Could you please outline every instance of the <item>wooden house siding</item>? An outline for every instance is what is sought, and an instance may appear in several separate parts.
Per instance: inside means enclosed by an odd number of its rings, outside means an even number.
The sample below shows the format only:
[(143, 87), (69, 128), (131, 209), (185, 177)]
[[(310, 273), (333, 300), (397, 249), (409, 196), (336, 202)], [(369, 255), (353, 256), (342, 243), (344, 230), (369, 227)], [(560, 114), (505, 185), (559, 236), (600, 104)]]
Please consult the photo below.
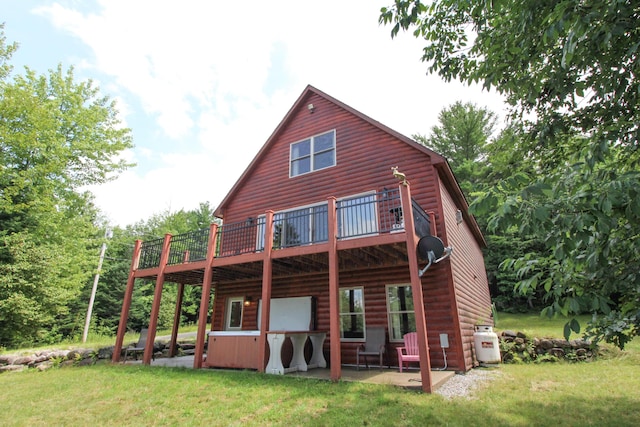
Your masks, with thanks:
[(485, 324), (494, 325), (491, 316), (491, 303), (488, 291), (488, 282), (481, 249), (477, 241), (473, 238), (466, 221), (457, 224), (456, 213), (458, 209), (449, 193), (442, 187), (443, 218), (445, 225), (446, 233), (444, 237), (446, 244), (454, 247), (454, 255), (450, 260), (450, 268), (453, 273), (453, 286), (455, 294), (455, 303), (457, 307), (452, 307), (457, 311), (460, 333), (462, 337), (465, 367), (468, 371), (474, 364), (472, 349), (474, 328), (478, 324)]
[[(412, 196), (427, 210), (436, 208), (434, 195), (437, 189), (433, 176), (434, 172), (429, 156), (414, 149), (405, 143), (318, 95), (313, 93), (304, 101), (304, 105), (311, 103), (316, 107), (311, 114), (305, 107), (293, 113), (288, 121), (254, 161), (250, 173), (229, 197), (221, 210), (226, 223), (233, 223), (263, 214), (268, 209), (283, 210), (326, 201), (330, 195), (339, 198), (369, 191), (379, 191), (385, 188), (396, 188), (399, 182), (392, 176), (391, 167), (397, 166), (412, 179)], [(336, 133), (336, 166), (290, 178), (289, 173), (289, 160), (290, 144), (333, 129)]]
[[(464, 370), (464, 365), (457, 366), (455, 362), (460, 357), (459, 352), (453, 345), (457, 339), (446, 285), (442, 286), (442, 275), (447, 274), (447, 268), (443, 265), (428, 271), (423, 280), (423, 284), (426, 308), (430, 355), (434, 368), (444, 366), (444, 360), (439, 338), (440, 333), (448, 333), (451, 348), (446, 350), (450, 369)], [(351, 272), (340, 277), (340, 288), (363, 287), (365, 303), (365, 321), (368, 326), (383, 326), (388, 329), (388, 319), (386, 293), (386, 285), (401, 285), (410, 283), (409, 273), (406, 265), (394, 268), (372, 269)], [(301, 278), (277, 279), (273, 281), (272, 298), (311, 296), (316, 297), (317, 307), (317, 330), (328, 332), (324, 352), (328, 354), (329, 332), (329, 298), (328, 275), (320, 274)], [(251, 296), (253, 302), (244, 308), (242, 324), (242, 330), (257, 330), (258, 302), (261, 295), (261, 281), (234, 284), (230, 283), (220, 287), (216, 292), (213, 318), (214, 330), (224, 330), (225, 313), (228, 298)], [(365, 342), (362, 340), (341, 342), (341, 356), (343, 364), (355, 364), (356, 348)], [(402, 346), (401, 342), (388, 342), (388, 363), (397, 367), (395, 347)]]

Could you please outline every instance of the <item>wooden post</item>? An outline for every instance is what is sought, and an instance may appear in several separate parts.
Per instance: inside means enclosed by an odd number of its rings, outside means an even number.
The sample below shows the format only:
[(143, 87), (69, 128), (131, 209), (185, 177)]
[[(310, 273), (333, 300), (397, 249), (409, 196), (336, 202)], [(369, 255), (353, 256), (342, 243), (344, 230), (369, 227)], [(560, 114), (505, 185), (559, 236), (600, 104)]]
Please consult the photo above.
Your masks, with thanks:
[(210, 227), (206, 261), (206, 266), (204, 274), (198, 323), (194, 361), (194, 368), (198, 369), (202, 367), (202, 362), (204, 351), (204, 346), (207, 321), (213, 274), (213, 261), (215, 257), (215, 253), (218, 227), (217, 224), (211, 224)]
[(335, 197), (328, 197), (328, 239), (329, 247), (328, 252), (329, 274), (329, 294), (330, 316), (330, 347), (331, 381), (338, 381), (341, 377), (341, 352), (339, 310), (339, 269), (337, 247), (338, 230), (337, 223), (337, 205)]
[(114, 349), (112, 356), (112, 362), (116, 363), (120, 361), (120, 356), (121, 354), (128, 316), (131, 304), (135, 280), (135, 273), (137, 269), (141, 252), (142, 242), (141, 240), (136, 240), (135, 242), (130, 270), (127, 281), (118, 329)]
[(274, 213), (272, 210), (268, 210), (265, 215), (264, 250), (262, 289), (262, 295), (261, 322), (259, 342), (259, 358), (260, 356), (259, 372), (265, 372), (267, 360), (267, 331), (269, 330), (270, 304), (272, 289), (272, 261), (273, 237), (273, 219)]
[(436, 223), (436, 213), (433, 211), (429, 211), (428, 214), (430, 222), (430, 234), (433, 236), (437, 236)]
[(169, 357), (174, 357), (176, 353), (178, 331), (180, 322), (181, 314), (181, 309), (185, 287), (183, 283), (178, 284), (176, 306), (175, 304), (174, 318), (171, 336), (170, 343)]
[(431, 369), (428, 342), (426, 318), (421, 280), (419, 276), (419, 268), (417, 258), (417, 245), (418, 239), (415, 232), (414, 220), (410, 190), (408, 182), (400, 185), (400, 190), (404, 216), (405, 220), (405, 230), (407, 250), (414, 306), (419, 355), (422, 386), (422, 390), (427, 393), (431, 393), (432, 389), (431, 382)]
[(164, 238), (159, 267), (159, 272), (156, 280), (156, 284), (154, 292), (154, 296), (150, 318), (147, 340), (143, 356), (143, 363), (149, 365), (153, 356), (154, 344), (157, 328), (158, 318), (164, 281), (165, 275), (165, 271), (169, 256), (171, 241), (171, 234), (166, 234)]

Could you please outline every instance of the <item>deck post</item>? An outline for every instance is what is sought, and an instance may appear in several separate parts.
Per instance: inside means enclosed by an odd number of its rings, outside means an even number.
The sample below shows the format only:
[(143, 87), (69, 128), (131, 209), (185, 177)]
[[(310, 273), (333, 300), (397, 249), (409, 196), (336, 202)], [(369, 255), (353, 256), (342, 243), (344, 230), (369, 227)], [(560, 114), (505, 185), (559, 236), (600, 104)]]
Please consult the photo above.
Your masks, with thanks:
[(148, 337), (143, 356), (143, 364), (149, 365), (153, 356), (154, 344), (157, 328), (158, 319), (162, 293), (165, 276), (165, 271), (169, 256), (171, 241), (171, 234), (165, 234), (162, 250), (160, 258), (159, 269), (158, 275), (156, 281), (148, 331)]
[(266, 368), (267, 358), (266, 350), (267, 348), (267, 331), (269, 331), (270, 308), (270, 304), (272, 289), (272, 260), (273, 238), (273, 220), (274, 212), (268, 209), (265, 214), (264, 258), (263, 263), (262, 292), (262, 304), (260, 324), (259, 351), (260, 362), (258, 371), (264, 373)]
[(178, 283), (177, 296), (174, 314), (174, 318), (171, 336), (170, 343), (169, 357), (174, 357), (176, 353), (177, 339), (180, 321), (181, 315), (181, 308), (183, 300), (184, 293), (184, 289), (185, 285), (182, 283)]
[(206, 260), (206, 265), (204, 273), (199, 314), (196, 341), (194, 360), (194, 368), (198, 369), (202, 367), (206, 327), (208, 315), (213, 274), (213, 262), (215, 255), (218, 225), (213, 222), (210, 226), (209, 237)]
[(340, 333), (339, 310), (339, 268), (337, 248), (338, 229), (337, 226), (337, 203), (335, 197), (328, 197), (328, 240), (329, 244), (328, 253), (329, 275), (329, 283), (330, 329), (329, 333), (330, 337), (330, 358), (331, 380), (338, 381), (341, 377), (341, 350)]
[(428, 342), (426, 318), (421, 280), (419, 276), (419, 269), (417, 257), (417, 245), (418, 239), (415, 233), (414, 221), (411, 197), (409, 183), (406, 182), (400, 185), (400, 190), (405, 222), (405, 230), (407, 250), (414, 306), (417, 337), (420, 362), (420, 370), (421, 374), (422, 390), (427, 393), (431, 393), (432, 389), (431, 382), (431, 369)]
[(112, 356), (112, 362), (115, 363), (119, 362), (121, 354), (129, 311), (130, 309), (135, 280), (135, 273), (137, 269), (141, 252), (142, 241), (136, 239), (133, 252), (131, 265), (128, 277), (121, 311), (121, 315), (118, 327), (114, 349)]

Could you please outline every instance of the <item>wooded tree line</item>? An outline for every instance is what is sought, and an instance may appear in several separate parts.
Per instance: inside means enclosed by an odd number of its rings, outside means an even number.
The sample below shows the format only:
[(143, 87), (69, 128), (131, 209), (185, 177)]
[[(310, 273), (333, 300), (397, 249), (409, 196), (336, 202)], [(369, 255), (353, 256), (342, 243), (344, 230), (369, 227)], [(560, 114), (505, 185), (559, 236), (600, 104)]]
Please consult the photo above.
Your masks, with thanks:
[[(91, 82), (76, 82), (72, 69), (64, 70), (59, 66), (43, 76), (26, 67), (23, 73), (13, 73), (10, 60), (17, 47), (16, 43), (6, 44), (4, 26), (0, 26), (0, 348), (56, 343), (64, 339), (77, 339), (82, 335), (90, 293), (97, 267), (99, 250), (104, 240), (106, 223), (93, 203), (93, 196), (81, 187), (106, 182), (131, 165), (119, 160), (118, 154), (132, 146), (130, 130), (121, 126), (114, 103)], [(94, 305), (91, 331), (112, 334), (117, 326), (135, 239), (150, 239), (207, 227), (213, 220), (213, 208), (206, 202), (193, 211), (164, 212), (123, 229), (116, 227), (108, 244)], [(136, 330), (148, 323), (153, 291), (151, 283), (137, 283), (128, 326)], [(196, 320), (200, 294), (187, 286), (183, 307), (183, 321), (192, 322)], [(166, 286), (159, 325), (166, 326), (172, 324), (176, 287)]]

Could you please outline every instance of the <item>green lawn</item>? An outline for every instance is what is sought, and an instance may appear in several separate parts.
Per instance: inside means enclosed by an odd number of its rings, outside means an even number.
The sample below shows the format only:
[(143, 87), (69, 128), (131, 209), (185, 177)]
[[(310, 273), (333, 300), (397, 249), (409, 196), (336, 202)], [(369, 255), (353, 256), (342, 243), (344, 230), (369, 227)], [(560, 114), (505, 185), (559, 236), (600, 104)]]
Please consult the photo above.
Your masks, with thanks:
[[(540, 426), (558, 425), (577, 426), (640, 426), (640, 392), (640, 352), (636, 347), (590, 363), (572, 364), (502, 365), (497, 378), (477, 388), (470, 398), (446, 399), (436, 394), (431, 395), (384, 386), (354, 383), (333, 383), (316, 380), (242, 372), (166, 368), (135, 365), (102, 365), (53, 369), (43, 372), (7, 373), (0, 375), (0, 386), (4, 391), (0, 404), (0, 426), (99, 425), (196, 425), (211, 426), (244, 425), (255, 426), (274, 425), (347, 426), (425, 426), (438, 425), (461, 426)], [(559, 332), (551, 335), (560, 336), (562, 321), (555, 321)], [(508, 316), (501, 317), (501, 321), (508, 325)], [(516, 324), (509, 329), (523, 330)]]

